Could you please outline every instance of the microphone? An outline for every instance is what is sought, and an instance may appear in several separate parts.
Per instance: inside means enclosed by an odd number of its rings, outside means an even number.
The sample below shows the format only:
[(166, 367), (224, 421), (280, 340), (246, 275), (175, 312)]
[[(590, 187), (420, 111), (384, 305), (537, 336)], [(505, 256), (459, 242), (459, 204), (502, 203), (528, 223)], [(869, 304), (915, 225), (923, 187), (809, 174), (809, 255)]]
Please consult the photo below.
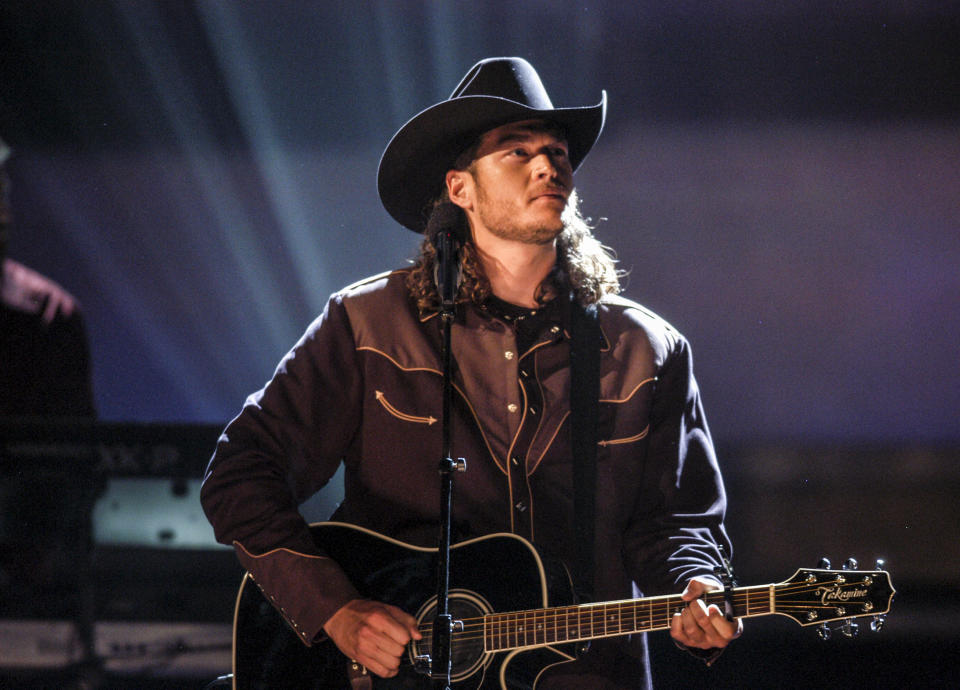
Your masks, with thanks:
[(461, 208), (450, 202), (443, 202), (432, 211), (426, 226), (425, 233), (436, 251), (436, 260), (434, 270), (434, 276), (440, 298), (442, 314), (452, 316), (461, 274), (460, 268), (459, 249), (466, 240), (465, 219)]

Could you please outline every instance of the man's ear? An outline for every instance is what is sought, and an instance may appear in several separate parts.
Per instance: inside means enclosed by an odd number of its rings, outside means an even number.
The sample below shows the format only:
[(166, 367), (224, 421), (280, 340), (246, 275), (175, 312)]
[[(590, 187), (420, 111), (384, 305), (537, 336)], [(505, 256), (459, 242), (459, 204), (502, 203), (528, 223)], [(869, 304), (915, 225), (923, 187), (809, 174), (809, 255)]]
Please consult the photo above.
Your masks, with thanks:
[(446, 173), (445, 180), (448, 196), (451, 202), (463, 209), (467, 210), (472, 208), (472, 196), (473, 182), (472, 177), (468, 171), (452, 169)]

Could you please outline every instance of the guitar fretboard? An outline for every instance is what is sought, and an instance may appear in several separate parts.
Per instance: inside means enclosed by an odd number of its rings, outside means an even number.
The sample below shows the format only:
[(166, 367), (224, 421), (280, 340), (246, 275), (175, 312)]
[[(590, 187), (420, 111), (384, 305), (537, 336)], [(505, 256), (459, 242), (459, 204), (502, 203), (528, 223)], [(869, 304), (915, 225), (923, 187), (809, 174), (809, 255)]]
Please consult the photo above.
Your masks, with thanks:
[[(484, 616), (484, 649), (489, 652), (626, 635), (669, 628), (672, 617), (686, 605), (678, 594), (634, 600), (629, 600), (505, 613), (495, 613)], [(766, 615), (773, 612), (772, 585), (733, 589), (734, 615), (740, 617)], [(704, 597), (705, 603), (724, 607), (724, 596), (722, 592), (711, 592)]]

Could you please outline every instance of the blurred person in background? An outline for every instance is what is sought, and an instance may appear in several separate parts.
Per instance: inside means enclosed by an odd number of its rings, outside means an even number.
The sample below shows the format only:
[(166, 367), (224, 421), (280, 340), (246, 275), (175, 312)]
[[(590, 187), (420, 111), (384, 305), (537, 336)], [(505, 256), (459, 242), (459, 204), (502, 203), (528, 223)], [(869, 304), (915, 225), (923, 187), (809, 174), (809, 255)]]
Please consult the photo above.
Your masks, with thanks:
[(89, 347), (80, 308), (76, 299), (57, 283), (7, 256), (9, 235), (13, 222), (10, 200), (11, 182), (5, 166), (12, 150), (0, 139), (0, 307), (0, 416), (33, 417), (94, 417)]

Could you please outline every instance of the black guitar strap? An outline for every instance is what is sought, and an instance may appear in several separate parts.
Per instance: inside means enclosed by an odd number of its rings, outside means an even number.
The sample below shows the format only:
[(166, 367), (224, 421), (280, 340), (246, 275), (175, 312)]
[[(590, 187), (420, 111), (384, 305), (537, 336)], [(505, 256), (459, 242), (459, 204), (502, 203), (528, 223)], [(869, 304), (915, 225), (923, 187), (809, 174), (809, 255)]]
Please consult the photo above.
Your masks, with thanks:
[(577, 546), (577, 560), (574, 573), (580, 596), (592, 600), (594, 593), (594, 561), (596, 490), (597, 424), (599, 403), (600, 359), (601, 334), (595, 305), (585, 307), (572, 298), (570, 304), (571, 344), (570, 350), (571, 376), (570, 400), (573, 465), (575, 535)]

